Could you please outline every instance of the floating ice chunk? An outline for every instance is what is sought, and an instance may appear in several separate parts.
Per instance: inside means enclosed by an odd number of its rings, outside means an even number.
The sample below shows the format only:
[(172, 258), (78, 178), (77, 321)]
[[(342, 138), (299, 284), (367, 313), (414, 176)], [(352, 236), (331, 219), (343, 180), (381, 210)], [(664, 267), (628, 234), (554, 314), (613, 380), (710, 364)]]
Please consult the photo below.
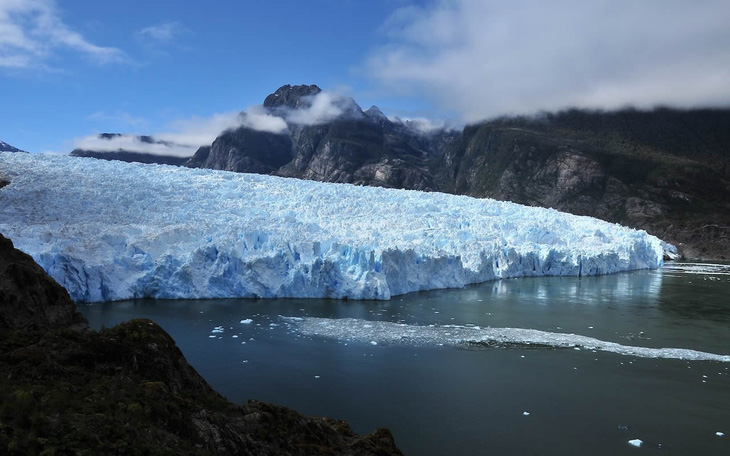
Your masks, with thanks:
[(524, 411), (523, 414), (525, 416), (529, 416), (530, 414), (530, 412)]
[(253, 323), (253, 320), (251, 319), (245, 319), (240, 321), (241, 324), (249, 324)]
[(730, 275), (730, 265), (724, 264), (696, 263), (666, 263), (661, 270), (689, 274), (712, 275)]
[(725, 434), (723, 432), (719, 432), (719, 431), (715, 433), (716, 436), (723, 437)]
[(499, 201), (444, 194), (315, 182), (269, 176), (167, 166), (134, 164), (64, 156), (1, 153), (0, 172), (13, 171), (14, 181), (0, 191), (0, 232), (12, 239), (17, 247), (29, 254), (79, 302), (107, 301), (136, 298), (313, 297), (364, 299), (384, 299), (414, 291), (455, 287), (503, 278), (530, 276), (583, 276), (659, 267), (663, 262), (662, 241), (646, 233), (595, 219)]
[(586, 336), (580, 335), (519, 328), (482, 328), (449, 324), (444, 326), (431, 324), (427, 326), (410, 325), (385, 321), (375, 321), (356, 319), (334, 319), (310, 317), (295, 320), (287, 317), (280, 317), (295, 331), (306, 336), (316, 336), (347, 341), (356, 341), (364, 343), (420, 346), (437, 345), (459, 346), (510, 347), (581, 348), (604, 351), (632, 357), (676, 359), (691, 361), (714, 361), (730, 363), (730, 355), (724, 355), (679, 348), (654, 348), (623, 345)]
[(633, 439), (628, 441), (629, 444), (636, 447), (640, 447), (643, 445), (643, 441), (639, 439)]

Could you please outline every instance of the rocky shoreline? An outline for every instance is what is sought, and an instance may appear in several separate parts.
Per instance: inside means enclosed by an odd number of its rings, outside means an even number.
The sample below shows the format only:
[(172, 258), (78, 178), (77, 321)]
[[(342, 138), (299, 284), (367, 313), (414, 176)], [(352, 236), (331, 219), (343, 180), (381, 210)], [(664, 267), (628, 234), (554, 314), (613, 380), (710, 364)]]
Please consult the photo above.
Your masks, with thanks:
[(187, 362), (173, 340), (161, 327), (149, 320), (135, 320), (99, 331), (92, 331), (67, 292), (44, 272), (30, 257), (14, 248), (11, 241), (0, 235), (0, 453), (12, 455), (41, 454), (173, 454), (258, 455), (401, 455), (390, 432), (385, 428), (363, 436), (355, 434), (346, 422), (332, 419), (307, 417), (284, 407), (253, 401), (240, 406), (231, 403), (214, 391)]

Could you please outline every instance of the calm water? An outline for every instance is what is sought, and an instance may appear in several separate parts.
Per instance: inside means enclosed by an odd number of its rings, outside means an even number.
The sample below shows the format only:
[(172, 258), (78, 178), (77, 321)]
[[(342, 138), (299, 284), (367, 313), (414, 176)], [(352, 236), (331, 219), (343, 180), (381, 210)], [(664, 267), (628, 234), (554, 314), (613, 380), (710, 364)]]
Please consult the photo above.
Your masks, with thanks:
[[(390, 427), (400, 448), (408, 455), (565, 454), (730, 454), (730, 362), (644, 358), (582, 348), (531, 348), (519, 343), (503, 348), (432, 343), (382, 342), (383, 322), (400, 322), (415, 335), (436, 329), (447, 335), (450, 328), (532, 328), (554, 333), (572, 333), (624, 345), (659, 348), (677, 347), (730, 356), (730, 276), (727, 269), (684, 266), (677, 269), (585, 278), (533, 278), (508, 280), (462, 289), (409, 294), (386, 302), (363, 301), (295, 300), (132, 301), (91, 305), (81, 309), (94, 327), (109, 326), (138, 316), (155, 320), (173, 336), (191, 364), (219, 391), (239, 404), (250, 398), (286, 405), (309, 415), (324, 415), (348, 420), (357, 432), (370, 432), (379, 426)], [(338, 338), (301, 329), (312, 317), (367, 320), (356, 338)], [(630, 439), (644, 440), (641, 449), (627, 444)], [(324, 321), (324, 328), (343, 326), (339, 321)]]

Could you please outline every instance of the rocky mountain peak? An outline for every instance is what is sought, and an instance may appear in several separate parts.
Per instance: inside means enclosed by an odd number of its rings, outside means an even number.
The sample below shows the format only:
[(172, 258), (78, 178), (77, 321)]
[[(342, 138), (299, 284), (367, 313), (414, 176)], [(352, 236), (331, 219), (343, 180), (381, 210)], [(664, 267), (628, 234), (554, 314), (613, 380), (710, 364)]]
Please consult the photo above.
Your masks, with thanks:
[(13, 146), (2, 141), (0, 141), (0, 152), (27, 152), (25, 151), (17, 148)]
[(373, 105), (368, 109), (364, 112), (365, 116), (373, 121), (378, 124), (383, 125), (390, 124), (391, 122), (389, 119), (377, 106)]
[(309, 107), (309, 102), (308, 98), (323, 91), (316, 85), (297, 85), (293, 86), (288, 84), (279, 88), (273, 93), (266, 97), (263, 104), (264, 108), (280, 108), (284, 107), (294, 109)]

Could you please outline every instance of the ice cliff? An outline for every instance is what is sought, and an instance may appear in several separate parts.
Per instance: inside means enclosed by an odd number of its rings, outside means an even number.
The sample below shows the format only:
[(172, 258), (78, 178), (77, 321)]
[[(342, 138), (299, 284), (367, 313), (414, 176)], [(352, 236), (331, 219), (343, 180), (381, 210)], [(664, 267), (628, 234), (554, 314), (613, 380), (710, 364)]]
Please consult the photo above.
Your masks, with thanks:
[(500, 278), (549, 275), (591, 275), (661, 266), (663, 252), (660, 240), (646, 233), (590, 218), (492, 200), (442, 194), (314, 182), (261, 175), (116, 162), (61, 156), (0, 153), (0, 172), (7, 175), (11, 183), (0, 190), (0, 232), (28, 253), (78, 301), (103, 301), (133, 298), (310, 297), (381, 299), (413, 291), (461, 286)]

